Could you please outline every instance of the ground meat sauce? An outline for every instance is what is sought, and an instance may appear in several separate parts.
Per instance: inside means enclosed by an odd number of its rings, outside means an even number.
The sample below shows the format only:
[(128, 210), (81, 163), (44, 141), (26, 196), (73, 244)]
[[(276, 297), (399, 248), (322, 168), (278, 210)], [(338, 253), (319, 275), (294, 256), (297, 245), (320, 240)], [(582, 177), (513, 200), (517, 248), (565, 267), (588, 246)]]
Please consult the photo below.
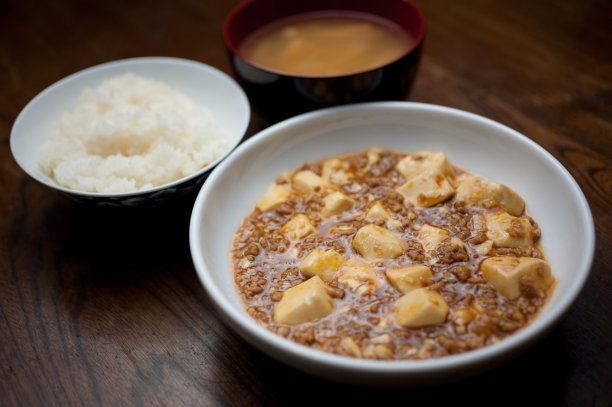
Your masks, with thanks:
[(549, 296), (555, 282), (537, 244), (540, 236), (539, 226), (525, 214), (522, 198), (505, 186), (470, 174), (449, 163), (443, 153), (422, 151), (411, 154), (380, 148), (307, 163), (278, 178), (235, 233), (231, 253), (237, 290), (249, 315), (269, 330), (304, 345), (329, 352), (356, 357), (383, 359), (423, 359), (459, 353), (498, 342), (532, 321)]

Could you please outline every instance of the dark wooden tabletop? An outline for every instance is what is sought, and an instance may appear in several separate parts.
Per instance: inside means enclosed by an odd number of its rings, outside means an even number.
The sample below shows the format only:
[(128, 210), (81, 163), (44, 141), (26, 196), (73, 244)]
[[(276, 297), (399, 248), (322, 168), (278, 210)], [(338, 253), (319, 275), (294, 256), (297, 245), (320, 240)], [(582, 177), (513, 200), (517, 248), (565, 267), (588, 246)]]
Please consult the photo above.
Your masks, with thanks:
[[(231, 74), (222, 39), (222, 21), (237, 1), (153, 1), (1, 0), (0, 5), (0, 183), (0, 406), (208, 406), (381, 405), (395, 399), (409, 404), (446, 405), (466, 401), (480, 405), (612, 406), (612, 2), (605, 0), (416, 0), (428, 22), (427, 40), (411, 100), (449, 106), (480, 114), (509, 126), (535, 140), (559, 160), (577, 180), (589, 202), (596, 223), (597, 245), (591, 276), (573, 308), (551, 334), (516, 359), (485, 374), (438, 387), (403, 390), (356, 388), (307, 376), (269, 358), (247, 343), (225, 325), (200, 286), (188, 249), (188, 226), (193, 197), (160, 209), (131, 211), (97, 208), (74, 202), (29, 178), (13, 160), (9, 146), (10, 129), (20, 110), (40, 91), (65, 76), (86, 67), (121, 58), (139, 56), (176, 56), (204, 62)], [(249, 136), (267, 126), (255, 114), (248, 131)]]

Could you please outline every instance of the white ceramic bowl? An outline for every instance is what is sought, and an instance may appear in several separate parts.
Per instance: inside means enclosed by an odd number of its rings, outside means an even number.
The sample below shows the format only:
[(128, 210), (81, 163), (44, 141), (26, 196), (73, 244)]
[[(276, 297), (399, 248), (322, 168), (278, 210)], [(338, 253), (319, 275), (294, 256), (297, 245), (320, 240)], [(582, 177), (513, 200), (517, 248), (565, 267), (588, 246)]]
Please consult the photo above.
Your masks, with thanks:
[[(190, 228), (190, 247), (196, 270), (205, 289), (229, 324), (248, 341), (274, 358), (303, 371), (329, 379), (360, 385), (397, 385), (412, 386), (445, 382), (481, 372), (509, 359), (545, 335), (563, 316), (579, 294), (590, 271), (594, 250), (594, 224), (585, 197), (572, 177), (557, 160), (530, 139), (494, 121), (462, 111), (433, 105), (403, 102), (381, 102), (332, 108), (309, 113), (281, 122), (264, 130), (241, 145), (214, 170), (199, 193), (193, 210)], [(325, 353), (291, 342), (260, 327), (245, 313), (235, 291), (228, 254), (233, 233), (269, 184), (283, 171), (292, 170), (303, 163), (335, 154), (364, 149), (376, 145), (408, 151), (426, 149), (444, 151), (451, 162), (469, 171), (509, 185), (526, 199), (528, 212), (539, 224), (543, 232), (541, 240), (558, 283), (551, 300), (532, 324), (499, 343), (461, 354), (423, 361), (388, 361), (364, 360)]]
[[(119, 60), (91, 67), (73, 74), (48, 87), (30, 101), (19, 114), (12, 128), (10, 139), (10, 147), (16, 161), (25, 172), (38, 181), (74, 199), (104, 205), (129, 206), (153, 206), (159, 203), (185, 194), (200, 186), (212, 168), (225, 158), (242, 139), (250, 122), (250, 108), (248, 100), (242, 89), (232, 78), (216, 68), (191, 60), (167, 57), (143, 57)], [(38, 165), (40, 150), (44, 140), (50, 137), (55, 123), (63, 112), (76, 106), (83, 90), (87, 87), (95, 87), (105, 80), (128, 72), (162, 81), (188, 96), (196, 103), (209, 109), (212, 113), (228, 138), (230, 147), (226, 153), (204, 168), (184, 178), (156, 187), (129, 193), (94, 193), (71, 190), (58, 185), (43, 174)]]

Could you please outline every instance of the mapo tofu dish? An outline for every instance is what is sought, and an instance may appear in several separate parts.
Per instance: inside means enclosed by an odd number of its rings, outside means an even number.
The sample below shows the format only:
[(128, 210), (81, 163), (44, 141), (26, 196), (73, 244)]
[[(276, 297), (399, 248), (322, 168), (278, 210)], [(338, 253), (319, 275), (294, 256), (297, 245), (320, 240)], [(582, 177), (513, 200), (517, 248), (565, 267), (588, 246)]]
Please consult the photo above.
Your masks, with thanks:
[(498, 342), (531, 322), (550, 296), (555, 281), (538, 243), (541, 232), (537, 223), (526, 214), (524, 199), (506, 185), (469, 173), (450, 163), (444, 153), (435, 151), (402, 152), (374, 147), (367, 150), (306, 163), (292, 171), (280, 175), (268, 188), (234, 234), (231, 253), (235, 284), (248, 314), (264, 327), (295, 342), (323, 351), (360, 358), (387, 359), (425, 359), (464, 352)]

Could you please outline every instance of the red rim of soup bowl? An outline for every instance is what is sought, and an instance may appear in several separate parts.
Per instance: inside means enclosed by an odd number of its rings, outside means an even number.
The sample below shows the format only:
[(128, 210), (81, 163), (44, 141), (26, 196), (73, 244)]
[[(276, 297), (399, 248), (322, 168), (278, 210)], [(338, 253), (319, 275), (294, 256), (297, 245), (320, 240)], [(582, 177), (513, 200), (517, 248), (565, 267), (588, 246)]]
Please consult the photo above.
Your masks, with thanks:
[(393, 60), (388, 61), (385, 65), (389, 65), (413, 52), (424, 40), (426, 28), (425, 19), (419, 8), (408, 0), (387, 0), (375, 2), (368, 0), (313, 0), (306, 2), (293, 2), (274, 0), (247, 0), (238, 4), (230, 13), (224, 22), (223, 33), (224, 41), (230, 52), (247, 62), (264, 70), (282, 75), (297, 77), (312, 77), (321, 78), (353, 75), (362, 72), (375, 69), (379, 67), (363, 70), (352, 71), (342, 75), (299, 75), (276, 70), (255, 64), (240, 53), (239, 48), (243, 41), (261, 27), (287, 17), (307, 13), (322, 11), (331, 11), (364, 13), (394, 23), (409, 34), (413, 38), (413, 43), (404, 53)]
[[(265, 120), (273, 123), (304, 112), (341, 104), (390, 100), (405, 100), (410, 92), (420, 60), (426, 29), (424, 16), (414, 4), (406, 0), (384, 0), (376, 2), (369, 0), (313, 0), (306, 2), (291, 2), (275, 0), (246, 0), (239, 4), (231, 11), (226, 19), (223, 30), (224, 39), (235, 76), (246, 92), (253, 108)], [(240, 44), (257, 30), (278, 20), (315, 12), (367, 14), (374, 18), (388, 21), (406, 31), (414, 41), (404, 54), (380, 66), (339, 75), (300, 75), (277, 71), (251, 62), (240, 53)]]

